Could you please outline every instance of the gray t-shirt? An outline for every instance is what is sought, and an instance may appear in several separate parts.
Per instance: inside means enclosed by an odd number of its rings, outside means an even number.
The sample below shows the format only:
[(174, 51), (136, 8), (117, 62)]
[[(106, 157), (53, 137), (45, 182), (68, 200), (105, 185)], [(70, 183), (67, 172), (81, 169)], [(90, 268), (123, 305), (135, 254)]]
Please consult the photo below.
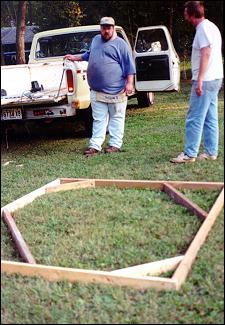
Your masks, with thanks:
[(119, 37), (117, 37), (113, 40), (105, 41), (102, 39), (101, 35), (96, 35), (93, 39), (91, 44), (90, 51), (88, 51), (81, 56), (84, 61), (88, 61), (88, 68), (87, 73), (88, 81), (89, 85), (92, 90), (98, 91), (110, 94), (117, 94), (123, 91), (125, 87), (126, 79), (129, 74), (135, 74), (135, 67), (131, 51), (125, 41)]

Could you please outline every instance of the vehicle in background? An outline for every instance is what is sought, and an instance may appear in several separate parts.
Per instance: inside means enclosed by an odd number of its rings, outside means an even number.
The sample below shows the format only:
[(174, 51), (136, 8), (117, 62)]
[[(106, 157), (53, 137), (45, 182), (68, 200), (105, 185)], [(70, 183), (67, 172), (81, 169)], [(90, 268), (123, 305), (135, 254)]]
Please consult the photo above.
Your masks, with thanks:
[[(92, 128), (91, 120), (90, 90), (87, 81), (87, 71), (88, 61), (74, 62), (62, 59), (67, 54), (81, 54), (88, 50), (93, 37), (100, 32), (100, 25), (91, 25), (52, 30), (41, 32), (34, 35), (30, 51), (28, 64), (1, 67), (1, 120), (6, 121), (47, 119), (62, 118), (82, 115), (88, 132)], [(179, 58), (174, 48), (169, 32), (165, 26), (160, 25), (148, 27), (138, 28), (134, 49), (132, 49), (123, 27), (116, 26), (117, 35), (125, 40), (133, 53), (136, 68), (135, 85), (135, 92), (131, 97), (137, 97), (138, 105), (142, 107), (146, 107), (154, 103), (154, 92), (161, 91), (178, 91), (180, 82), (180, 71)]]

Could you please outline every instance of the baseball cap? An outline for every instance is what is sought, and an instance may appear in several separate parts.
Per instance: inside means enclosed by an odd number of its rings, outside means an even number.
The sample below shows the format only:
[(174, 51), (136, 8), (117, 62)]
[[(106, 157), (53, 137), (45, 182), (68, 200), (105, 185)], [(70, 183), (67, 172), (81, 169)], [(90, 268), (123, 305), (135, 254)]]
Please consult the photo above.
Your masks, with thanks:
[(115, 22), (113, 18), (111, 17), (102, 17), (100, 21), (100, 25), (110, 25), (114, 26), (115, 24)]

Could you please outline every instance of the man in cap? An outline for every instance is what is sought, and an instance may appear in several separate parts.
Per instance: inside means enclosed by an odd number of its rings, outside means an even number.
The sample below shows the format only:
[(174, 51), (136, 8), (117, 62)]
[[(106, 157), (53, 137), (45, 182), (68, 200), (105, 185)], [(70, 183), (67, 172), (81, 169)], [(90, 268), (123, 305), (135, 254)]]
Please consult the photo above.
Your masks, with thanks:
[(91, 101), (93, 121), (93, 125), (92, 136), (90, 140), (88, 149), (83, 153), (87, 156), (95, 155), (101, 152), (103, 143), (106, 136), (107, 124), (109, 133), (109, 145), (105, 150), (106, 153), (110, 153), (119, 152), (123, 142), (126, 109), (127, 105), (127, 97), (133, 93), (135, 68), (131, 51), (126, 43), (122, 38), (118, 37), (115, 28), (115, 20), (111, 17), (103, 17), (100, 21), (100, 35), (96, 35), (93, 39), (89, 51), (81, 55), (75, 55), (67, 54), (65, 58), (72, 61), (88, 61), (88, 66), (87, 75), (88, 81), (91, 91)]

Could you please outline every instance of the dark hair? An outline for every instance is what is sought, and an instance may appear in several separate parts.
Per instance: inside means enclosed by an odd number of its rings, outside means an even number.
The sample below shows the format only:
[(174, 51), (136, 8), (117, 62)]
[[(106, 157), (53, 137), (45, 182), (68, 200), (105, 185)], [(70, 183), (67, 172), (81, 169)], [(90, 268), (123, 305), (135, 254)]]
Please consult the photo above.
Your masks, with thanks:
[(202, 1), (187, 1), (184, 6), (187, 10), (188, 15), (190, 16), (194, 16), (196, 18), (200, 18), (204, 17), (204, 6)]

